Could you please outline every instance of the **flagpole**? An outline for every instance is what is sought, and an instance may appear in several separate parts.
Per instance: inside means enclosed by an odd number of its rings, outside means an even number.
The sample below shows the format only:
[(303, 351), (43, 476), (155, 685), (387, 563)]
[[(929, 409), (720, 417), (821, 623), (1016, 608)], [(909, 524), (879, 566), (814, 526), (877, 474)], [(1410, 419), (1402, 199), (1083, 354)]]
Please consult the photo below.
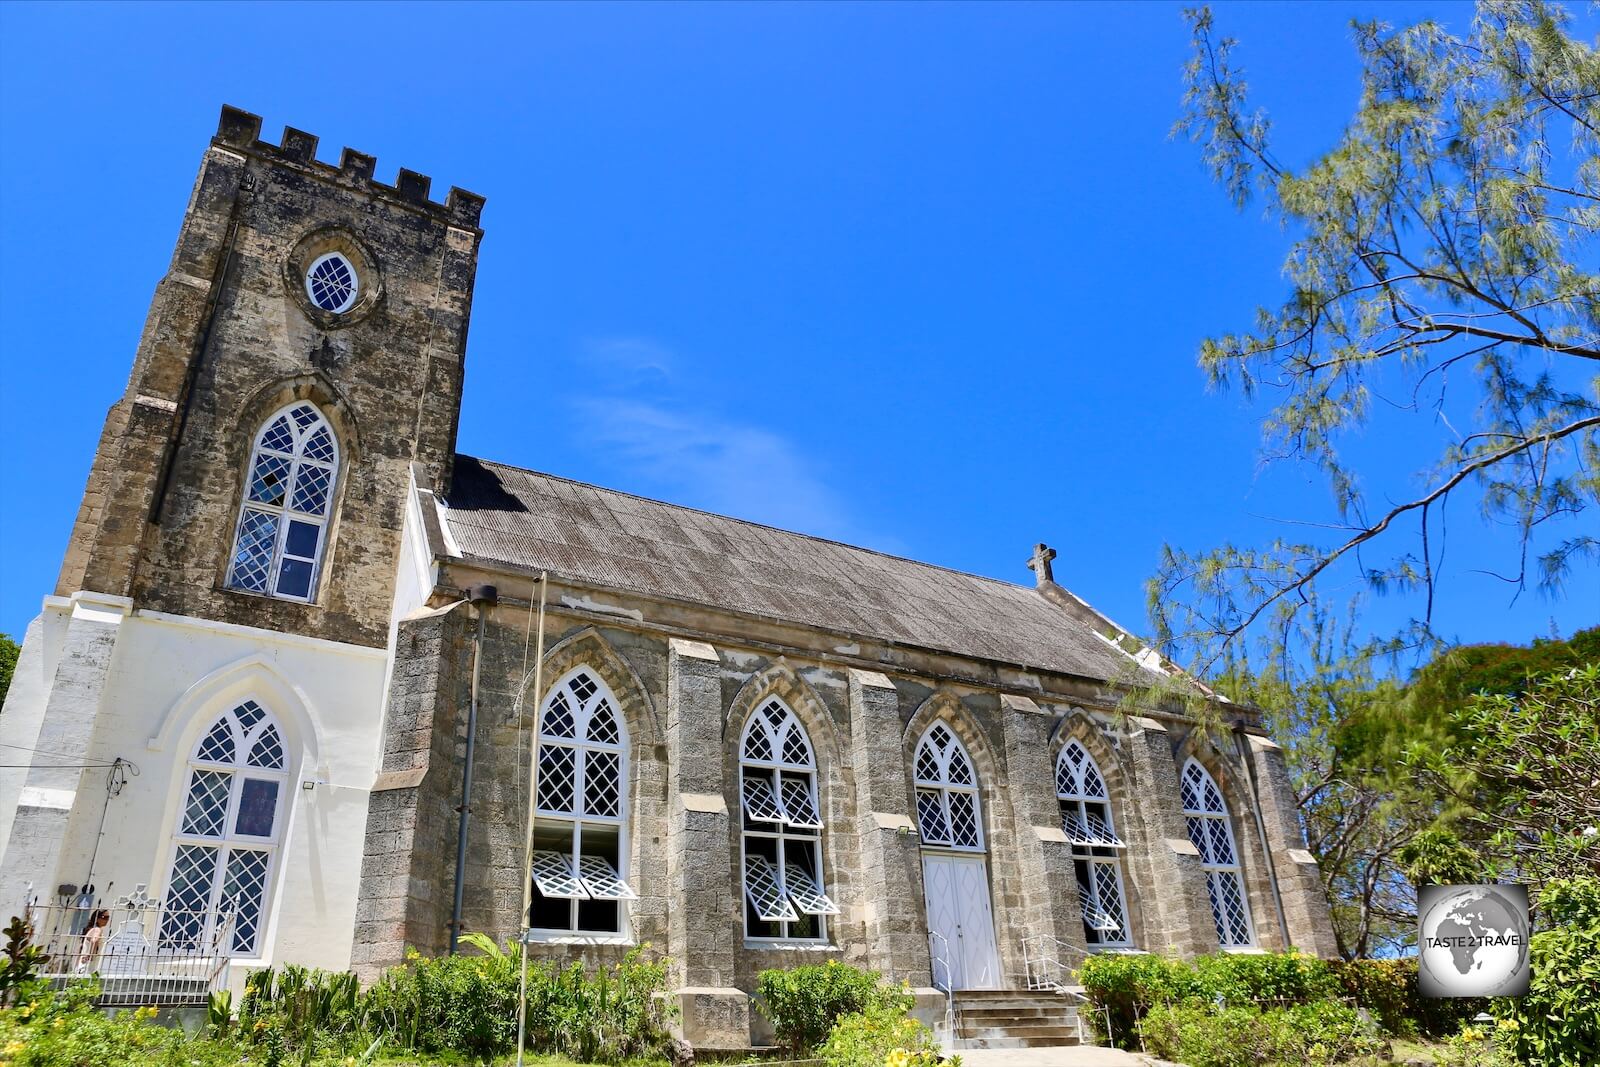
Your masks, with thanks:
[(539, 577), (539, 590), (536, 649), (533, 691), (535, 699), (535, 718), (530, 750), (529, 782), (525, 822), (524, 875), (522, 881), (522, 902), (519, 926), (520, 972), (516, 1067), (523, 1067), (526, 1026), (526, 1000), (528, 965), (528, 917), (531, 905), (531, 860), (533, 847), (537, 789), (539, 741), (542, 731), (542, 665), (544, 653), (546, 596), (548, 573), (542, 571)]

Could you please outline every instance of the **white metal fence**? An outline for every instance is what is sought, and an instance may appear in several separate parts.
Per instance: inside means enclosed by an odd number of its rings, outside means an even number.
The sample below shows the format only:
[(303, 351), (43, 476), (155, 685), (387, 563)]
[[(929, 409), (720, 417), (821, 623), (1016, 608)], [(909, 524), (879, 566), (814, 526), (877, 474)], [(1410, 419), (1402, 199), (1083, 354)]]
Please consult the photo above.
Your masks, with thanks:
[(96, 899), (60, 899), (55, 903), (29, 901), (24, 916), (31, 926), (33, 943), (48, 955), (39, 976), (59, 986), (83, 978), (98, 977), (102, 989), (96, 1003), (102, 1006), (172, 1006), (205, 1004), (211, 993), (226, 987), (232, 924), (231, 908), (221, 913), (188, 911), (163, 907), (140, 887), (109, 903)]

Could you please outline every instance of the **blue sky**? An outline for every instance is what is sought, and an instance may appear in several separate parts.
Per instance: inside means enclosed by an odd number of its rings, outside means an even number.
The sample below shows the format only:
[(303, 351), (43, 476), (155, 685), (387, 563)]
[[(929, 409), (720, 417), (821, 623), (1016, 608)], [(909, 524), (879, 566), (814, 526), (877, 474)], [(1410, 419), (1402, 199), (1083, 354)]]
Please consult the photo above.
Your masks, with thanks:
[[(1206, 176), (1193, 145), (1171, 139), (1188, 39), (1178, 5), (454, 6), (405, 5), (45, 6), (0, 6), (0, 317), (6, 370), (0, 392), (5, 508), (0, 513), (0, 630), (19, 633), (52, 586), (105, 411), (123, 389), (152, 289), (166, 265), (195, 170), (224, 101), (264, 115), (269, 139), (287, 123), (318, 134), (328, 161), (345, 145), (377, 155), (380, 178), (404, 166), (488, 196), (459, 444), (461, 451), (1021, 582), (1035, 540), (1057, 547), (1056, 578), (1132, 629), (1145, 627), (1143, 587), (1164, 541), (1195, 548), (1287, 532), (1272, 517), (1327, 517), (1327, 493), (1299, 470), (1261, 470), (1256, 455), (1258, 407), (1206, 391), (1193, 357), (1203, 336), (1247, 326), (1254, 306), (1279, 298), (1286, 237), (1255, 210), (1237, 213)], [(1466, 24), (1468, 4), (1333, 0), (1317, 4), (1218, 4), (1219, 29), (1238, 37), (1256, 101), (1270, 107), (1282, 156), (1300, 162), (1331, 142), (1355, 106), (1357, 68), (1346, 25), (1352, 16)], [(1584, 573), (1559, 603), (1528, 592), (1513, 604), (1503, 585), (1475, 572), (1505, 535), (1482, 525), (1464, 500), (1454, 513), (1440, 628), (1463, 640), (1519, 640), (1594, 623), (1600, 578)], [(1442, 426), (1383, 429), (1355, 446), (1375, 462), (1374, 489), (1407, 492), (1409, 468), (1384, 462), (1405, 447), (1431, 449)], [(1394, 598), (1370, 607), (1371, 626), (1391, 626), (1420, 607)]]

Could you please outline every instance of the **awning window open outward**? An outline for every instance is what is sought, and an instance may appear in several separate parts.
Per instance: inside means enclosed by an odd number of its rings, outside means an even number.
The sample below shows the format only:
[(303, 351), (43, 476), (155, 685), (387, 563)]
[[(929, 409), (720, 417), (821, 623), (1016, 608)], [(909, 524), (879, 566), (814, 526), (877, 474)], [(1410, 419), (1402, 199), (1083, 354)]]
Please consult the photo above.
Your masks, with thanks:
[(587, 855), (581, 857), (576, 871), (568, 854), (549, 850), (534, 852), (532, 867), (534, 881), (543, 896), (556, 899), (637, 900), (637, 894), (620, 875), (610, 861), (603, 856)]

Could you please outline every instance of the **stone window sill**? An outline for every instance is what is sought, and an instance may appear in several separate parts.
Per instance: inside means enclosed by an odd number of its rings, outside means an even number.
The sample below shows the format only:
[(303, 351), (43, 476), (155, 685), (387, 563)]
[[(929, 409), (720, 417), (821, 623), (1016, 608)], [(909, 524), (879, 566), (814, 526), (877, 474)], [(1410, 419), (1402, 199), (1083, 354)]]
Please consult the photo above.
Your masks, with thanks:
[(829, 942), (802, 940), (788, 940), (776, 939), (768, 940), (746, 939), (743, 946), (749, 950), (769, 950), (822, 952), (835, 951), (838, 947)]
[(630, 947), (636, 944), (632, 937), (621, 935), (530, 931), (523, 935), (523, 943), (533, 945), (574, 945), (597, 946), (617, 946)]

